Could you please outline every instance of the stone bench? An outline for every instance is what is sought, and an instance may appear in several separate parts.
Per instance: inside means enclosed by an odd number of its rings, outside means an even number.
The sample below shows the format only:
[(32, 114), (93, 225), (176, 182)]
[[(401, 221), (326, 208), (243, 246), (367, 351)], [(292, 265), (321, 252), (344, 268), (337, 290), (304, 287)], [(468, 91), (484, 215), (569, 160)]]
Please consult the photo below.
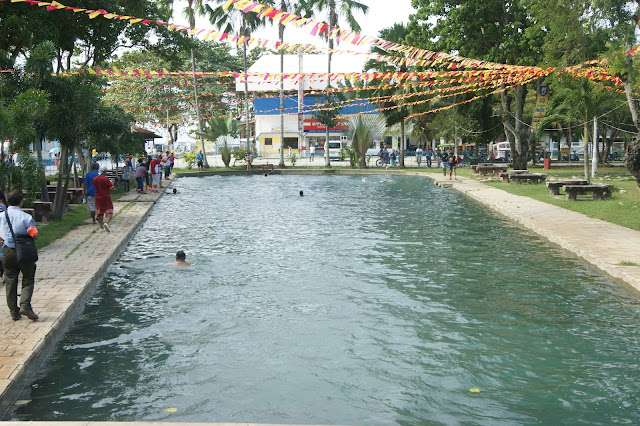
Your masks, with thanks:
[(564, 185), (563, 188), (566, 194), (566, 201), (577, 201), (577, 195), (581, 195), (585, 193), (591, 192), (594, 200), (601, 200), (607, 198), (611, 198), (611, 192), (614, 186), (610, 184), (589, 184), (585, 185)]
[(513, 171), (499, 173), (503, 183), (509, 183), (514, 180), (517, 183), (527, 182), (536, 183), (545, 182), (547, 174), (531, 173), (527, 170), (511, 170)]
[(546, 185), (549, 190), (549, 195), (559, 195), (559, 191), (563, 186), (568, 185), (587, 185), (589, 182), (583, 179), (574, 179), (570, 180), (563, 180), (559, 181), (547, 182)]
[(47, 222), (52, 212), (52, 202), (33, 201), (33, 205), (34, 213), (33, 217), (36, 222)]
[(509, 167), (505, 165), (499, 166), (501, 165), (492, 165), (488, 166), (484, 165), (478, 165), (475, 169), (480, 175), (484, 176), (491, 172), (491, 174), (494, 174), (502, 172), (506, 172), (508, 168)]

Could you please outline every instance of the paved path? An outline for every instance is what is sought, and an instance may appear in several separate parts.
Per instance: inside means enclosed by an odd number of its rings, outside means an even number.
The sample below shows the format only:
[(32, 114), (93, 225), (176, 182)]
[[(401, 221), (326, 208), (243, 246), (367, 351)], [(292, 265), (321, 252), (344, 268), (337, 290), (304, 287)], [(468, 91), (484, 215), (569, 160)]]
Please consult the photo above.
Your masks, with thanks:
[[(98, 225), (91, 224), (91, 220), (39, 251), (39, 259), (37, 263), (36, 282), (32, 303), (34, 311), (39, 315), (39, 321), (30, 321), (25, 317), (17, 321), (11, 320), (5, 300), (4, 287), (0, 286), (1, 297), (0, 318), (0, 419), (28, 377), (37, 369), (45, 358), (53, 342), (62, 337), (62, 332), (72, 320), (101, 276), (118, 255), (146, 217), (154, 203), (163, 193), (138, 194), (133, 191), (114, 202), (114, 216), (111, 222), (111, 234), (100, 230)], [(165, 189), (169, 182), (164, 181)]]
[[(154, 203), (163, 193), (140, 195), (132, 193), (114, 203), (115, 211), (111, 233), (100, 232), (96, 225), (89, 224), (82, 226), (40, 251), (33, 302), (34, 309), (41, 319), (33, 323), (25, 318), (13, 323), (3, 300), (0, 310), (0, 419), (34, 370), (40, 366), (53, 342), (62, 337), (62, 333), (81, 307), (86, 297), (107, 268), (112, 263), (146, 217)], [(408, 169), (394, 172), (429, 176), (437, 183), (441, 181), (452, 182), (455, 189), (528, 228), (590, 263), (603, 272), (640, 291), (640, 267), (617, 265), (624, 260), (640, 263), (640, 232), (632, 230), (528, 198), (513, 195), (471, 179), (459, 177), (453, 182), (438, 174)], [(338, 174), (338, 170), (331, 170), (331, 174)], [(294, 169), (286, 173), (296, 173)]]

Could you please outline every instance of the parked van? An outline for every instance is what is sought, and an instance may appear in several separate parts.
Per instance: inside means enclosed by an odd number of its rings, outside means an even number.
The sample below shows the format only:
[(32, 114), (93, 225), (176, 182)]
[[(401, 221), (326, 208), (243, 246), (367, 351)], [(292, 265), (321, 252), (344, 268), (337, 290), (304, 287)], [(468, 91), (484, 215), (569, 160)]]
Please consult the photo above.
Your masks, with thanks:
[(329, 158), (332, 159), (339, 159), (341, 155), (342, 149), (346, 146), (346, 142), (344, 141), (331, 141), (330, 139), (329, 144)]
[(508, 155), (510, 155), (510, 146), (509, 142), (498, 142), (493, 145), (492, 159), (503, 159), (507, 158)]

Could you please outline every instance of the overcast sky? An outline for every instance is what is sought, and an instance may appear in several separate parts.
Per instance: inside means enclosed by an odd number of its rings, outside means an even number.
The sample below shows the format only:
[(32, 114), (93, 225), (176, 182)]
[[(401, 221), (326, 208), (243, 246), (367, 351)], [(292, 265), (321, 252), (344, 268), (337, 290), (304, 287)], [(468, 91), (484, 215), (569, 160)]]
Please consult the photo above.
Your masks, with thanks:
[[(415, 11), (410, 4), (411, 0), (360, 0), (370, 7), (366, 16), (361, 15), (357, 17), (358, 21), (361, 25), (363, 34), (375, 37), (379, 35), (379, 30), (390, 27), (396, 23), (408, 23), (409, 15)], [(320, 46), (326, 46), (326, 42), (320, 38), (312, 36), (297, 28), (292, 25), (286, 27), (284, 35), (286, 42), (298, 42)], [(278, 40), (278, 31), (276, 26), (268, 26), (253, 34), (258, 37), (270, 40)], [(196, 17), (196, 28), (212, 29), (211, 26), (204, 17)], [(369, 48), (364, 49), (345, 44), (339, 47), (346, 50), (353, 50), (364, 51)], [(174, 23), (181, 24), (186, 24), (186, 19), (181, 16), (175, 16)], [(181, 13), (186, 5), (186, 1), (182, 0), (180, 5), (175, 10)], [(318, 17), (315, 19), (324, 21), (327, 19)], [(343, 21), (340, 25), (344, 25)]]

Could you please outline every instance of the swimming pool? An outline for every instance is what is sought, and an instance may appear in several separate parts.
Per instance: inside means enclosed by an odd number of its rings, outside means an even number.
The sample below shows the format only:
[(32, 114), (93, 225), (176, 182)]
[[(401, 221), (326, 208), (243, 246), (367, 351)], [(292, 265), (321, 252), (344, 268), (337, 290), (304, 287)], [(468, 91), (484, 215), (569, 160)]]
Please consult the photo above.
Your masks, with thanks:
[[(272, 176), (181, 178), (175, 183), (179, 194), (164, 196), (116, 263), (112, 265), (82, 314), (57, 348), (43, 372), (21, 398), (10, 417), (19, 420), (118, 420), (354, 424), (490, 423), (638, 423), (639, 304), (636, 295), (543, 240), (494, 215), (454, 191), (436, 188), (428, 178), (387, 176)], [(194, 266), (179, 270), (171, 265), (178, 249), (184, 249)]]

